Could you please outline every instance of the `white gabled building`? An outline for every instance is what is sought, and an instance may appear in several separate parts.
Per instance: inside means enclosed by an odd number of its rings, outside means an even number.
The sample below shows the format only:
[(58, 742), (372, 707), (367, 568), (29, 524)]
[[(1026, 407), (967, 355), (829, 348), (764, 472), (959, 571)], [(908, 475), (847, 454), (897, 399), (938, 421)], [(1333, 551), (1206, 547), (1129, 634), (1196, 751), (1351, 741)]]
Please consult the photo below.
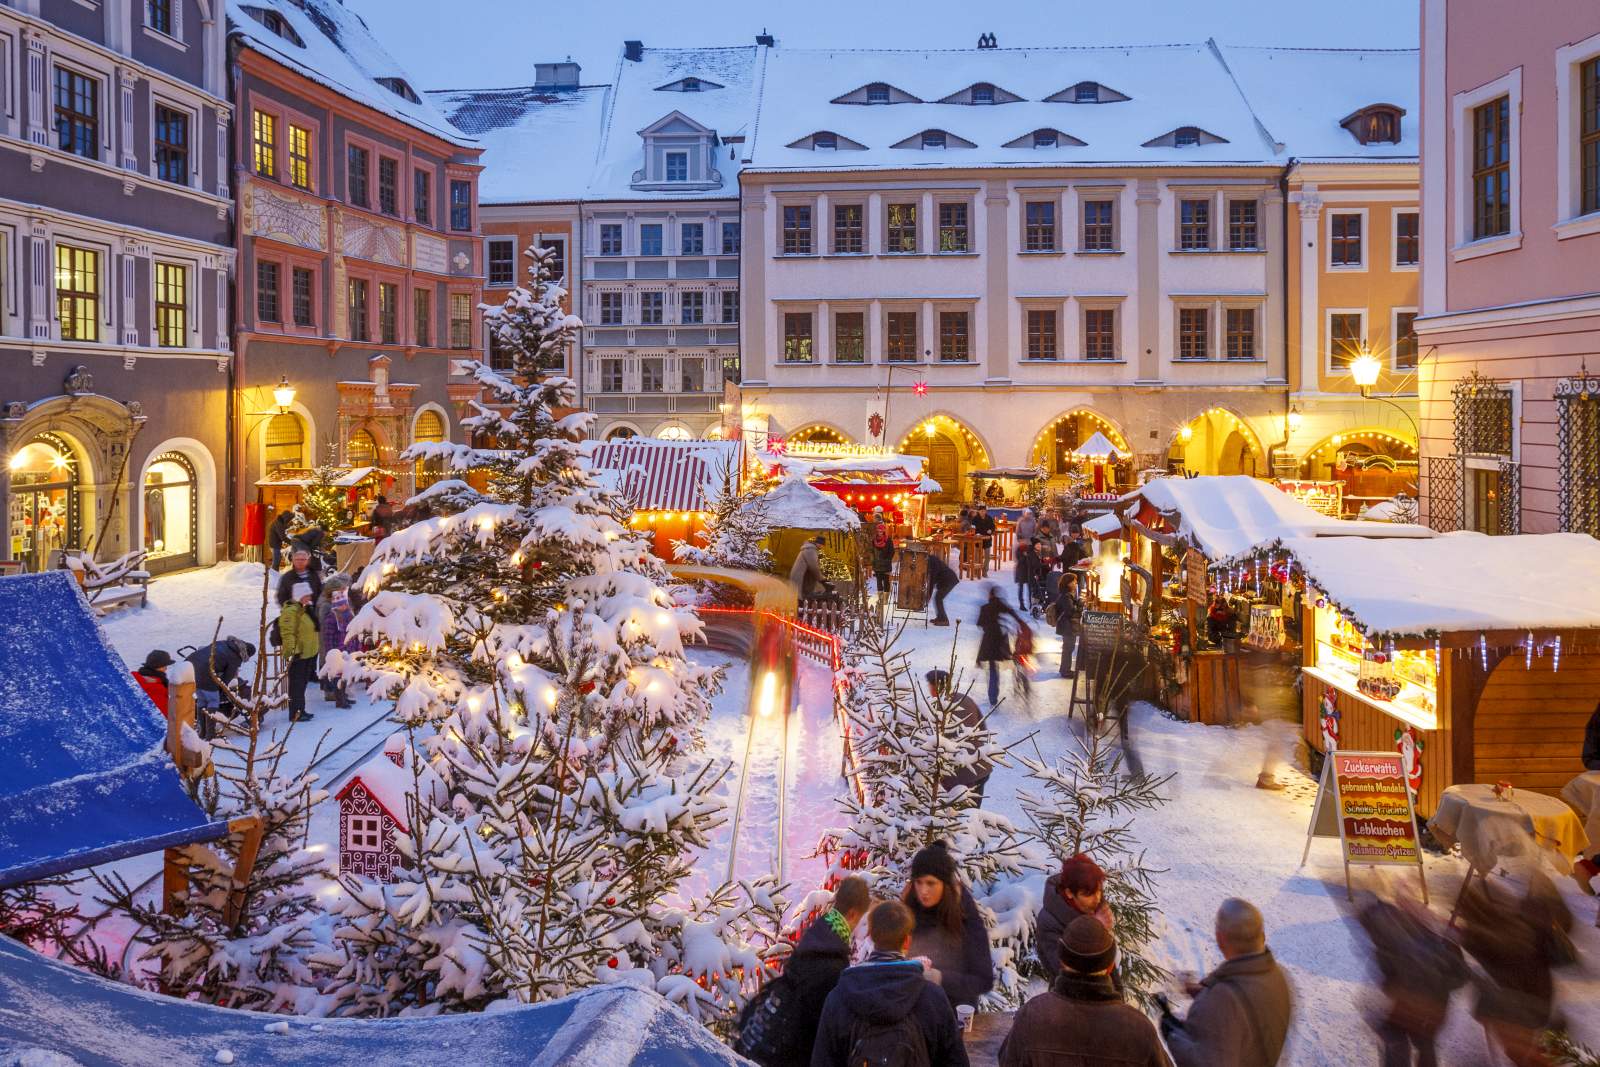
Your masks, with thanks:
[(969, 468), (1039, 463), (1058, 471), (1074, 447), (1098, 429), (1145, 464), (1165, 465), (1170, 454), (1192, 470), (1265, 474), (1287, 409), (1284, 330), (1282, 152), (1257, 121), (1213, 43), (1103, 48), (771, 51), (743, 177), (744, 424), (787, 436), (836, 438), (928, 454), (932, 475), (949, 490), (962, 489)]
[(582, 379), (585, 406), (599, 415), (592, 427), (593, 436), (702, 437), (719, 429), (724, 377), (738, 378), (740, 228), (738, 172), (744, 161), (756, 90), (772, 41), (762, 37), (756, 45), (718, 48), (658, 49), (627, 41), (616, 70), (592, 176), (581, 207), (581, 316), (585, 322)]

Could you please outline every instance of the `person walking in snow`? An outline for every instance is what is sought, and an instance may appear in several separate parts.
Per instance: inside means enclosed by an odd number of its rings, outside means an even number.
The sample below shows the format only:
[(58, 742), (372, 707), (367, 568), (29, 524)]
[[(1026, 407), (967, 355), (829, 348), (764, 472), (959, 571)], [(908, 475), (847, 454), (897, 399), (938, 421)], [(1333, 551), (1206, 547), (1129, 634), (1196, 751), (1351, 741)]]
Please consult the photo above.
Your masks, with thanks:
[(1080, 916), (1091, 916), (1103, 924), (1108, 931), (1114, 930), (1114, 917), (1104, 897), (1105, 871), (1087, 855), (1079, 853), (1063, 861), (1061, 871), (1046, 880), (1043, 905), (1037, 916), (1035, 942), (1038, 961), (1052, 980), (1061, 972), (1061, 939), (1072, 922)]
[(867, 532), (871, 550), (871, 563), (875, 584), (875, 590), (880, 600), (887, 603), (895, 555), (895, 547), (892, 529), (886, 521), (883, 506), (877, 505), (873, 509)]
[(1001, 1067), (1172, 1067), (1153, 1025), (1141, 1011), (1125, 1003), (1112, 978), (1118, 949), (1109, 929), (1092, 917), (1079, 915), (1063, 931), (1049, 991), (1029, 1000), (1018, 1013), (997, 1057)]
[(977, 620), (980, 636), (977, 663), (988, 668), (988, 697), (991, 710), (999, 701), (999, 669), (1001, 664), (1013, 662), (1013, 652), (1009, 635), (1005, 625), (1005, 618), (1009, 616), (1016, 621), (1019, 628), (1025, 628), (1026, 624), (1019, 614), (1005, 602), (997, 585), (990, 584), (988, 599), (980, 609)]
[(308, 721), (315, 717), (305, 711), (305, 697), (307, 688), (316, 671), (319, 642), (314, 616), (315, 595), (309, 583), (299, 582), (292, 587), (289, 601), (283, 605), (278, 620), (282, 654), (287, 664), (287, 685), (290, 722)]
[(935, 609), (935, 618), (931, 621), (934, 626), (948, 626), (950, 622), (945, 607), (946, 597), (959, 585), (959, 578), (953, 568), (940, 556), (930, 552), (927, 557), (930, 586)]
[(1216, 916), (1215, 939), (1226, 961), (1191, 989), (1195, 998), (1185, 1020), (1164, 1013), (1160, 1029), (1177, 1067), (1273, 1067), (1279, 1062), (1292, 1014), (1292, 996), (1288, 981), (1266, 944), (1261, 913), (1247, 901), (1231, 897), (1222, 903)]
[(1396, 905), (1373, 897), (1358, 909), (1357, 919), (1370, 940), (1381, 989), (1387, 999), (1386, 1010), (1378, 1017), (1370, 1020), (1382, 1044), (1382, 1067), (1437, 1067), (1436, 1037), (1447, 1020), (1452, 992), (1465, 983), (1468, 974), (1460, 949), (1435, 930), (1426, 909), (1407, 903)]
[(1481, 964), (1485, 977), (1480, 979), (1474, 1013), (1492, 1043), (1500, 1046), (1515, 1067), (1548, 1067), (1551, 1063), (1539, 1046), (1543, 1031), (1561, 1025), (1556, 1003), (1553, 969), (1577, 962), (1569, 932), (1573, 917), (1548, 877), (1535, 870), (1522, 899), (1512, 904), (1489, 893), (1484, 882), (1466, 884), (1459, 899), (1460, 945)]
[(819, 586), (825, 585), (820, 564), (819, 551), (824, 539), (818, 535), (803, 545), (791, 567), (789, 579), (799, 598), (803, 600), (815, 595)]
[(911, 955), (924, 962), (929, 980), (937, 982), (953, 1004), (976, 1005), (978, 998), (993, 989), (994, 975), (987, 930), (971, 894), (960, 881), (954, 858), (943, 841), (936, 841), (914, 854), (909, 880), (902, 898), (914, 918)]
[(972, 517), (973, 530), (981, 537), (984, 563), (984, 574), (988, 574), (993, 565), (993, 541), (996, 525), (994, 517), (990, 515), (986, 504), (979, 504)]
[(215, 722), (211, 713), (222, 710), (223, 690), (233, 688), (243, 665), (255, 655), (257, 646), (235, 636), (229, 637), (198, 648), (186, 658), (194, 670), (196, 685), (197, 729), (201, 738), (209, 740), (215, 733)]
[(164, 650), (157, 649), (150, 652), (140, 667), (131, 673), (134, 680), (152, 701), (165, 718), (169, 716), (169, 686), (166, 673), (166, 669), (174, 664), (174, 658)]
[(1038, 556), (1031, 541), (1023, 541), (1019, 539), (1014, 550), (1014, 572), (1013, 577), (1016, 588), (1017, 603), (1020, 611), (1029, 611), (1029, 592), (1032, 587), (1038, 562)]
[[(783, 969), (781, 999), (775, 1018), (768, 1020), (768, 1034), (781, 1039), (784, 1047), (767, 1056), (758, 1049), (740, 1052), (764, 1067), (807, 1067), (812, 1061), (814, 1046), (825, 1003), (850, 962), (854, 929), (866, 915), (871, 904), (869, 888), (864, 878), (853, 876), (842, 879), (835, 890), (831, 906), (807, 926)], [(748, 1020), (741, 1018), (741, 1038)]]
[(1039, 521), (1033, 508), (1024, 508), (1019, 516), (1015, 526), (1015, 545), (1020, 545), (1032, 542), (1036, 537), (1039, 527)]
[[(316, 601), (315, 612), (319, 636), (319, 647), (317, 669), (321, 676), (330, 651), (344, 649), (349, 625), (354, 617), (354, 610), (350, 600), (351, 580), (344, 574), (336, 574), (329, 577)], [(324, 699), (334, 701), (337, 708), (346, 709), (353, 706), (343, 683), (323, 676), (322, 687)]]
[(289, 531), (294, 522), (294, 509), (284, 509), (277, 514), (267, 529), (267, 544), (272, 554), (271, 566), (274, 571), (281, 569), (283, 552), (289, 541)]
[[(986, 786), (992, 772), (992, 764), (986, 760), (980, 760), (974, 766), (958, 768), (941, 778), (940, 792), (963, 785), (975, 794), (981, 808)], [(984, 717), (976, 702), (967, 694), (953, 694), (949, 699), (961, 721), (968, 727), (977, 727), (983, 724)], [(936, 699), (950, 691), (950, 677), (947, 671), (936, 669), (926, 672), (925, 679), (931, 696)]]
[(868, 932), (874, 949), (865, 962), (845, 969), (825, 1002), (810, 1063), (812, 1067), (859, 1067), (863, 1063), (925, 1064), (929, 1067), (970, 1067), (952, 1003), (920, 961), (906, 958), (913, 950), (913, 916), (904, 904), (892, 900), (878, 903), (868, 915)]

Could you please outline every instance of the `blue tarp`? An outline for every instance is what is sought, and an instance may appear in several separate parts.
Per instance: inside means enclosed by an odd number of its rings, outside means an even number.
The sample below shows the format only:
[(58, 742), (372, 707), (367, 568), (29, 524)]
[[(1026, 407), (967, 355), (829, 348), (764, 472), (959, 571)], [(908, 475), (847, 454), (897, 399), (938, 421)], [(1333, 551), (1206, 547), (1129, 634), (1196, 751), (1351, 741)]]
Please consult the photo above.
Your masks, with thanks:
[(164, 748), (166, 721), (131, 677), (121, 658), (108, 644), (71, 573), (63, 571), (0, 578), (0, 887), (182, 844), (216, 839), (228, 832), (226, 822), (211, 822), (191, 800)]
[[(110, 982), (48, 959), (0, 936), (0, 1063), (35, 1061), (65, 1067), (199, 1067), (231, 1062), (242, 1067), (440, 1067), (441, 1063), (472, 1067), (736, 1067), (745, 1063), (693, 1020), (655, 994), (623, 986), (602, 986), (556, 1001), (483, 1014), (397, 1020), (314, 1020), (236, 1011), (165, 997)], [(56, 1055), (28, 1060), (21, 1055), (36, 1048)]]

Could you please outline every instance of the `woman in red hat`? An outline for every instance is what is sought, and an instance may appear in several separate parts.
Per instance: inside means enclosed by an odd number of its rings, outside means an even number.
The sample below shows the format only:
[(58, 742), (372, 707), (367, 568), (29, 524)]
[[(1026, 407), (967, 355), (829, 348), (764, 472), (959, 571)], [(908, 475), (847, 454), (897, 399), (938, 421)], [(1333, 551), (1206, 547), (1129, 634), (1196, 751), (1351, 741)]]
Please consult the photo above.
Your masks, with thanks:
[(1108, 931), (1114, 931), (1114, 916), (1104, 898), (1105, 872), (1087, 855), (1079, 853), (1062, 862), (1061, 872), (1047, 879), (1043, 905), (1037, 918), (1036, 935), (1036, 951), (1038, 960), (1053, 980), (1061, 968), (1060, 940), (1064, 931), (1078, 915), (1089, 915), (1100, 921)]

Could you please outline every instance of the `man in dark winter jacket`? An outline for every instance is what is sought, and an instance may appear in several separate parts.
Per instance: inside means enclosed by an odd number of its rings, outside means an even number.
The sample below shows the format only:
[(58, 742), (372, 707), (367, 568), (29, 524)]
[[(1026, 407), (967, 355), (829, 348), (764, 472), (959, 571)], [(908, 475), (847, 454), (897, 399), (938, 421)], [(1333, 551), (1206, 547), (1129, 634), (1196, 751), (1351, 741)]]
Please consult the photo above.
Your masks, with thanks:
[(320, 568), (311, 549), (297, 542), (290, 553), (291, 567), (280, 575), (276, 593), (276, 602), (280, 608), (290, 602), (292, 591), (295, 585), (303, 583), (311, 585), (313, 601), (321, 595), (322, 583)]
[(1226, 961), (1200, 982), (1188, 1015), (1182, 1022), (1169, 1014), (1162, 1017), (1161, 1031), (1178, 1067), (1273, 1067), (1278, 1063), (1287, 1034), (1292, 1011), (1292, 997), (1288, 981), (1265, 942), (1263, 919), (1257, 909), (1245, 900), (1231, 898), (1223, 902), (1216, 916), (1215, 939)]
[(1091, 916), (1080, 915), (1067, 926), (1060, 939), (1060, 971), (1049, 991), (1028, 1001), (1017, 1015), (999, 1054), (998, 1067), (1052, 1067), (1059, 1064), (1074, 1067), (1171, 1067), (1153, 1025), (1140, 1011), (1124, 1003), (1109, 975), (1116, 962), (1116, 942), (1104, 924)]
[(933, 1067), (967, 1067), (969, 1063), (953, 1007), (940, 987), (926, 978), (921, 964), (907, 959), (913, 923), (910, 911), (896, 900), (877, 904), (868, 917), (868, 930), (875, 949), (864, 963), (845, 969), (826, 1001), (814, 1045), (810, 1067), (851, 1067), (864, 1061), (872, 1062), (875, 1054), (898, 1048), (908, 1053), (899, 1061), (883, 1056), (889, 1062), (921, 1062)]
[[(941, 779), (941, 791), (964, 785), (974, 792), (981, 807), (986, 786), (992, 772), (992, 764), (987, 760), (981, 760), (970, 767), (955, 768)], [(977, 703), (968, 694), (953, 694), (950, 700), (964, 725), (971, 727), (977, 727), (983, 724), (985, 718)], [(936, 699), (950, 690), (950, 677), (947, 671), (936, 669), (926, 672), (925, 679), (931, 697)]]
[(196, 686), (197, 728), (203, 740), (212, 737), (214, 725), (210, 715), (202, 713), (218, 711), (221, 707), (223, 686), (233, 687), (242, 665), (255, 655), (257, 649), (254, 645), (235, 636), (230, 636), (222, 640), (199, 648), (186, 659), (193, 666)]
[(274, 572), (281, 567), (283, 552), (289, 541), (289, 532), (294, 520), (293, 509), (286, 508), (278, 513), (269, 526), (267, 532), (267, 544), (272, 554), (271, 565)]
[(784, 1031), (800, 1038), (784, 1054), (767, 1062), (764, 1067), (806, 1067), (811, 1063), (814, 1041), (825, 1002), (850, 962), (853, 931), (870, 907), (869, 887), (864, 879), (852, 876), (842, 879), (835, 891), (832, 906), (806, 928), (784, 968), (784, 976), (790, 988), (784, 1011)]
[(946, 597), (959, 585), (959, 579), (956, 573), (944, 559), (937, 555), (928, 553), (928, 574), (934, 602), (935, 614), (932, 624), (936, 626), (948, 626), (950, 622), (945, 607)]

